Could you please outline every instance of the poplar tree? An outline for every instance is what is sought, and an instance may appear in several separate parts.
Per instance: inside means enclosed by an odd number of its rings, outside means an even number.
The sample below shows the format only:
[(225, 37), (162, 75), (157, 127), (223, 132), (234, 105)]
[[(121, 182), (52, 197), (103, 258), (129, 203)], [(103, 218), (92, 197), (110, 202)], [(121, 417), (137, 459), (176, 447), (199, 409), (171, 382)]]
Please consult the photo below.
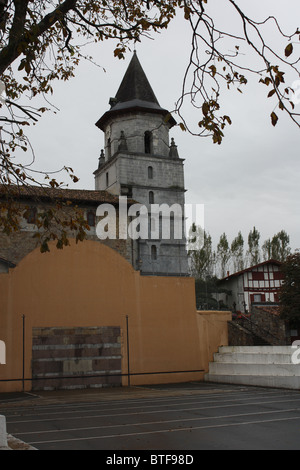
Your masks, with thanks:
[(263, 255), (264, 260), (274, 259), (282, 262), (286, 260), (286, 259), (291, 253), (291, 249), (289, 245), (290, 241), (290, 238), (286, 231), (282, 230), (274, 235), (272, 239), (267, 239), (264, 243), (262, 247)]
[(222, 278), (226, 276), (226, 274), (228, 263), (231, 257), (231, 254), (229, 245), (226, 234), (224, 232), (220, 237), (219, 244), (218, 242), (217, 249), (217, 258), (219, 262), (220, 268), (220, 275)]
[(254, 227), (253, 228), (249, 233), (248, 238), (248, 249), (247, 253), (248, 259), (248, 265), (250, 266), (259, 264), (261, 259), (260, 251), (260, 247), (259, 243), (260, 239), (260, 234), (258, 230)]
[(239, 230), (239, 232), (236, 238), (232, 241), (231, 246), (231, 253), (233, 264), (234, 271), (241, 271), (244, 267), (244, 240), (241, 232)]
[[(202, 227), (193, 225), (190, 231), (190, 238), (189, 236), (190, 243), (193, 243), (193, 250), (189, 249), (189, 244), (188, 247), (188, 252), (190, 267), (191, 274), (198, 280), (204, 280), (208, 277), (210, 277), (213, 275), (214, 263), (214, 254), (212, 248), (212, 239), (209, 233), (205, 231)], [(191, 238), (191, 233), (194, 235)]]

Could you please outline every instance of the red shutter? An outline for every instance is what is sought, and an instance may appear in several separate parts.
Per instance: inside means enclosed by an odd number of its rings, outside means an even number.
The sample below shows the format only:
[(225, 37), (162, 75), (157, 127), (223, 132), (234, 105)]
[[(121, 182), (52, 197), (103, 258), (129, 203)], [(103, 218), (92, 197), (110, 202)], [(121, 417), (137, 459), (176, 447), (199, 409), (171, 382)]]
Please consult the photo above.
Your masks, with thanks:
[(252, 272), (252, 280), (258, 281), (260, 280), (264, 280), (264, 272), (260, 271), (261, 272)]
[(273, 276), (274, 274), (274, 280), (282, 280), (283, 278), (283, 273), (279, 271), (274, 271)]

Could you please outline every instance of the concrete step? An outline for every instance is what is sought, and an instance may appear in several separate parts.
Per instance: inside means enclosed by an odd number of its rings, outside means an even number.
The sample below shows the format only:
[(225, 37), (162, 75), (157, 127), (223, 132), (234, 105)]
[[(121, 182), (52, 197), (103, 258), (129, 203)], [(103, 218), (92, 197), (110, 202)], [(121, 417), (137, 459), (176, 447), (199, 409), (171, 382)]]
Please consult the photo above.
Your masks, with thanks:
[(264, 364), (292, 364), (292, 353), (291, 351), (287, 354), (278, 354), (280, 353), (272, 354), (246, 353), (214, 353), (214, 362), (221, 363), (230, 363), (237, 364), (235, 363)]
[(0, 449), (2, 450), (8, 447), (7, 440), (7, 436), (6, 421), (6, 417), (2, 415), (0, 415)]
[(252, 386), (278, 388), (300, 390), (300, 377), (274, 376), (261, 376), (239, 375), (227, 375), (205, 374), (205, 381), (215, 383), (232, 384), (247, 385)]
[(290, 346), (223, 346), (219, 348), (219, 353), (241, 353), (262, 354), (291, 354), (295, 350)]
[(300, 389), (300, 364), (293, 364), (292, 357), (296, 349), (291, 346), (224, 346), (219, 348), (219, 352), (214, 354), (214, 362), (209, 363), (209, 371), (205, 376), (204, 380), (208, 382), (212, 382), (249, 385), (282, 388)]
[(242, 375), (259, 376), (263, 375), (268, 376), (298, 376), (300, 379), (300, 366), (292, 364), (275, 364), (269, 363), (265, 364), (251, 363), (230, 363), (215, 362), (211, 363), (210, 362), (209, 371), (210, 374), (223, 375)]

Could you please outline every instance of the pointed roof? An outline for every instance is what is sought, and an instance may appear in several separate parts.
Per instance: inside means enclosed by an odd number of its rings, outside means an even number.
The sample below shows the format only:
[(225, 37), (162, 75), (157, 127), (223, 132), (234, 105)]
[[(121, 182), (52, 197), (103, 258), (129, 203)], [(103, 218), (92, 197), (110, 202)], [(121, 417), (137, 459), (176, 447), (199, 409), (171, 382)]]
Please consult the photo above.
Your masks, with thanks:
[[(137, 56), (135, 51), (115, 97), (110, 99), (111, 109), (102, 116), (95, 125), (104, 131), (105, 123), (112, 115), (121, 114), (133, 111), (144, 111), (162, 114), (162, 115), (166, 116), (170, 113), (161, 107), (155, 95), (144, 71)], [(169, 123), (171, 127), (177, 123), (172, 116), (170, 116)]]
[(122, 82), (116, 95), (115, 100), (119, 103), (129, 102), (133, 100), (138, 100), (148, 102), (159, 106), (159, 103), (153, 91), (145, 73), (143, 69), (135, 51), (134, 54), (126, 72)]

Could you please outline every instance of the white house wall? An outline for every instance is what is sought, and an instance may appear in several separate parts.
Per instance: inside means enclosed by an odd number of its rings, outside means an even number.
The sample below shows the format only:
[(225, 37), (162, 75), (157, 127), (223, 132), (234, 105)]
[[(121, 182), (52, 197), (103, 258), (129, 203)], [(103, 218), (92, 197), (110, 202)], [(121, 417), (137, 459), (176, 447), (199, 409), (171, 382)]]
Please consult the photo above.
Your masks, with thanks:
[(230, 308), (236, 308), (237, 311), (245, 312), (250, 310), (252, 303), (277, 302), (278, 300), (278, 292), (282, 282), (281, 275), (280, 266), (273, 264), (266, 264), (240, 273), (227, 279), (222, 282), (222, 287), (229, 291), (233, 294), (226, 296), (227, 304)]

